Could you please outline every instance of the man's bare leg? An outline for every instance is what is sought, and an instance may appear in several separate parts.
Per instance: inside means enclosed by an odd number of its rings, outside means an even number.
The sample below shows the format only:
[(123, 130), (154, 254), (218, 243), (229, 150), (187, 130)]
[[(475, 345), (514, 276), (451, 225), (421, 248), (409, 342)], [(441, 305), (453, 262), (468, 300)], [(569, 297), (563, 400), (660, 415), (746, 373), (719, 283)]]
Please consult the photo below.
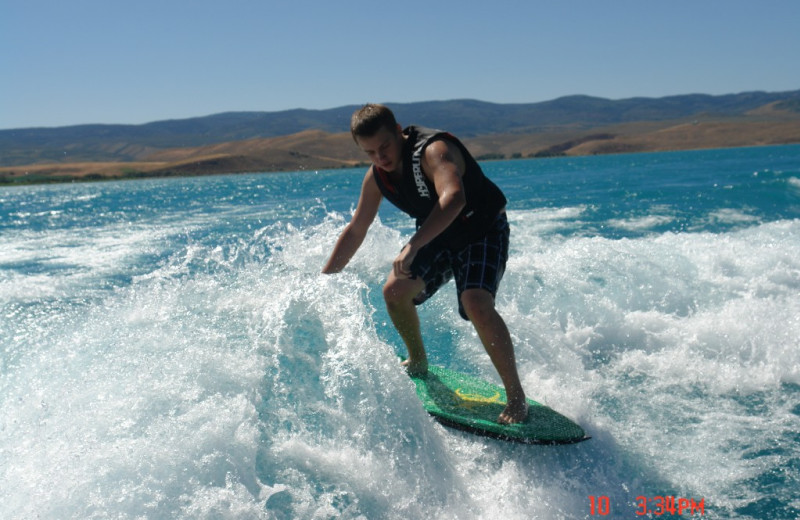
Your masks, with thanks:
[(495, 308), (494, 299), (488, 291), (481, 289), (468, 289), (462, 293), (461, 300), (467, 314), (474, 326), (483, 344), (505, 387), (507, 396), (507, 405), (498, 418), (498, 422), (502, 424), (511, 424), (524, 421), (528, 413), (528, 407), (523, 389), (518, 375), (513, 345), (508, 329), (504, 321)]
[(414, 297), (424, 290), (425, 284), (421, 279), (399, 278), (392, 272), (389, 276), (383, 290), (384, 297), (388, 312), (395, 327), (406, 345), (409, 356), (403, 364), (410, 375), (423, 375), (427, 373), (428, 363), (421, 334), (418, 314), (413, 301)]

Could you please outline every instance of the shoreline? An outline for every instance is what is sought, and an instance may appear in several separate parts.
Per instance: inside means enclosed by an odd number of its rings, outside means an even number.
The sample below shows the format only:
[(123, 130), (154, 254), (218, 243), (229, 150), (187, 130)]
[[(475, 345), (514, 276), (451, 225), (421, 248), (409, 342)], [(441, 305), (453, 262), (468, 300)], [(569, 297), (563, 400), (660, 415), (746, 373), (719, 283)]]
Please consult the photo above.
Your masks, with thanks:
[[(365, 167), (369, 164), (348, 133), (331, 134), (314, 130), (277, 138), (250, 139), (191, 148), (164, 149), (132, 161), (94, 161), (90, 158), (69, 162), (41, 163), (13, 166), (0, 166), (0, 187), (25, 185), (219, 175), (329, 170)], [(559, 129), (529, 134), (494, 134), (463, 138), (463, 142), (478, 161), (681, 151), (799, 144), (800, 140), (800, 116), (751, 120), (698, 119), (631, 123), (579, 130)]]
[[(257, 174), (274, 174), (296, 172), (361, 168), (367, 168), (370, 164), (365, 162), (352, 165), (331, 166), (318, 168), (303, 168), (272, 170), (259, 169), (235, 171), (177, 172), (167, 170), (149, 171), (130, 171), (123, 173), (109, 173), (105, 174), (91, 173), (75, 175), (29, 175), (23, 174), (10, 178), (2, 171), (12, 168), (0, 168), (0, 188), (7, 187), (58, 184), (110, 182), (117, 181), (133, 181), (150, 179), (181, 178)], [(680, 152), (787, 146), (800, 145), (800, 141), (794, 142), (725, 146), (698, 147), (679, 149), (660, 149), (582, 154), (551, 154), (522, 157), (513, 157), (499, 156), (475, 158), (480, 163), (500, 161), (555, 159), (574, 157), (584, 157), (600, 155), (633, 155), (655, 153), (675, 153)], [(36, 166), (57, 169), (59, 165), (48, 164)], [(63, 167), (73, 169), (75, 165), (67, 162)]]

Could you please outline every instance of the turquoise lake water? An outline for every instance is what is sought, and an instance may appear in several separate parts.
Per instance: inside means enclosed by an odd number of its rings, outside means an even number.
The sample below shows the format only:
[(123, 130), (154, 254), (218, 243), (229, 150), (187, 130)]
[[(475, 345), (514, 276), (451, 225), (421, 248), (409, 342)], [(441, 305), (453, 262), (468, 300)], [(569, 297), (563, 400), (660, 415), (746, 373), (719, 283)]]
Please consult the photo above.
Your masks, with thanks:
[[(319, 272), (355, 204), (364, 171), (343, 170), (0, 188), (0, 518), (196, 518), (535, 519), (640, 518), (642, 500), (654, 519), (660, 496), (696, 502), (682, 517), (709, 518), (796, 519), (800, 511), (800, 145), (741, 149), (489, 162), (483, 169), (507, 193), (512, 231), (510, 259), (497, 301), (514, 339), (522, 381), (530, 396), (580, 423), (593, 439), (575, 446), (516, 446), (443, 428), (424, 413), (395, 356), (404, 351), (383, 307), (381, 287), (395, 255), (412, 231), (412, 221), (385, 203), (362, 248), (343, 274), (323, 277)], [(453, 286), (444, 288), (420, 310), (431, 362), (498, 380), (471, 326), (458, 317)]]

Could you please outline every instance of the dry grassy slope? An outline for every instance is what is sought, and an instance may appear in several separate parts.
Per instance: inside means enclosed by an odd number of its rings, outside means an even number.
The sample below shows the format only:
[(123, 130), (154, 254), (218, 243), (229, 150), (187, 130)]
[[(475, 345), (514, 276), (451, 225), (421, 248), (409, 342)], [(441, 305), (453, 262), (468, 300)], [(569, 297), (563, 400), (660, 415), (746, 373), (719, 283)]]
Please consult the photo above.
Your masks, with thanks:
[(284, 137), (246, 140), (192, 148), (181, 148), (144, 154), (143, 160), (129, 163), (93, 162), (46, 164), (0, 168), (0, 177), (12, 181), (23, 179), (42, 181), (51, 178), (69, 179), (96, 178), (115, 178), (141, 176), (182, 175), (195, 175), (267, 171), (281, 171), (311, 169), (323, 169), (353, 166), (362, 163), (364, 159), (348, 133), (331, 134), (320, 131), (307, 131)]
[(699, 117), (686, 120), (632, 123), (587, 129), (564, 129), (536, 134), (485, 136), (467, 140), (466, 144), (476, 156), (493, 153), (497, 153), (510, 157), (515, 153), (527, 158), (536, 154), (588, 155), (597, 154), (677, 150), (750, 146), (796, 143), (800, 142), (800, 115), (796, 112), (776, 110), (772, 104), (737, 118)]
[(276, 156), (282, 153), (293, 153), (313, 157), (317, 156), (346, 163), (354, 160), (358, 151), (348, 134), (333, 134), (314, 130), (282, 137), (253, 139), (192, 148), (173, 149), (150, 154), (145, 159), (149, 161), (182, 161), (216, 155), (260, 157)]
[(565, 152), (569, 155), (580, 155), (648, 151), (662, 151), (766, 145), (795, 143), (800, 142), (800, 120), (775, 122), (729, 122), (719, 121), (683, 123), (647, 133), (622, 136), (618, 136), (612, 139), (591, 141), (579, 144)]
[(305, 131), (294, 135), (275, 138), (256, 139), (192, 148), (173, 149), (152, 154), (145, 159), (168, 164), (158, 169), (172, 173), (196, 174), (203, 173), (230, 173), (252, 171), (272, 171), (333, 168), (357, 165), (362, 160), (357, 149), (348, 134), (331, 134), (320, 131)]

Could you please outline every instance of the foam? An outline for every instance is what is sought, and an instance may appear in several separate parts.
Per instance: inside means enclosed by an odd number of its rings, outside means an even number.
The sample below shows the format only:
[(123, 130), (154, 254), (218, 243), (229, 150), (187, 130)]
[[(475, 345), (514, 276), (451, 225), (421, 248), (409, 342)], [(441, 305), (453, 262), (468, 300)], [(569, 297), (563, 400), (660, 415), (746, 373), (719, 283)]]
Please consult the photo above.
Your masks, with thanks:
[(674, 221), (674, 217), (666, 215), (649, 215), (644, 217), (629, 219), (609, 219), (608, 224), (615, 227), (630, 231), (638, 231), (650, 229), (670, 223)]
[[(726, 233), (665, 234), (637, 239), (612, 240), (594, 237), (516, 245), (522, 250), (509, 267), (514, 312), (520, 320), (509, 327), (524, 330), (530, 339), (517, 348), (523, 368), (532, 354), (538, 367), (570, 381), (581, 398), (566, 401), (568, 412), (583, 413), (576, 401), (591, 402), (612, 414), (615, 421), (605, 424), (618, 440), (650, 457), (677, 489), (691, 489), (707, 496), (722, 497), (730, 487), (757, 477), (777, 461), (743, 455), (768, 449), (775, 437), (791, 437), (798, 418), (781, 410), (789, 405), (772, 393), (798, 383), (800, 360), (797, 339), (800, 335), (800, 222), (780, 221)], [(768, 395), (761, 418), (753, 417), (742, 402), (754, 395)], [(564, 404), (557, 385), (536, 383)], [(532, 287), (522, 282), (534, 272), (538, 283)], [(728, 447), (744, 443), (743, 452), (731, 454)], [(732, 499), (723, 505), (733, 509), (743, 504)], [(554, 346), (567, 352), (542, 354)], [(539, 379), (527, 375), (526, 382)]]
[(713, 223), (732, 224), (752, 223), (758, 221), (759, 218), (744, 211), (731, 208), (723, 208), (709, 213), (708, 220)]

